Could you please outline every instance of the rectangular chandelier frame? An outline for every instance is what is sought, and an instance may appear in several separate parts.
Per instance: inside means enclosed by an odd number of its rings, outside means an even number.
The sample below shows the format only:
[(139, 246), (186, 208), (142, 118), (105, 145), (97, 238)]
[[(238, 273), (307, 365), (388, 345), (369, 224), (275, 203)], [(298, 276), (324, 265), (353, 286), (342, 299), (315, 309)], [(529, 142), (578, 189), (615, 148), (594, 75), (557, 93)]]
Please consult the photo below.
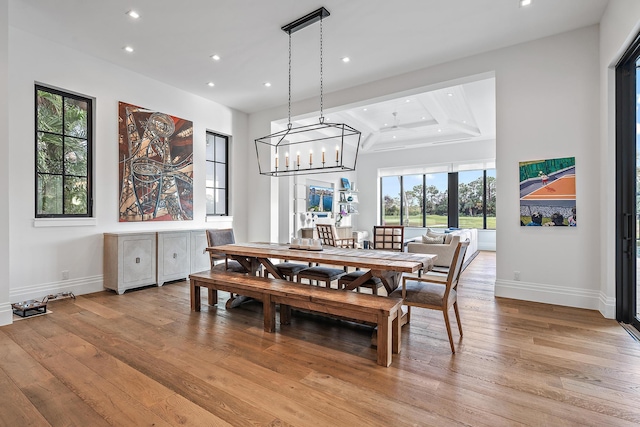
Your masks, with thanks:
[(317, 123), (310, 125), (289, 128), (255, 140), (256, 152), (260, 174), (277, 177), (299, 174), (317, 174), (334, 172), (355, 171), (360, 143), (361, 132), (344, 123)]

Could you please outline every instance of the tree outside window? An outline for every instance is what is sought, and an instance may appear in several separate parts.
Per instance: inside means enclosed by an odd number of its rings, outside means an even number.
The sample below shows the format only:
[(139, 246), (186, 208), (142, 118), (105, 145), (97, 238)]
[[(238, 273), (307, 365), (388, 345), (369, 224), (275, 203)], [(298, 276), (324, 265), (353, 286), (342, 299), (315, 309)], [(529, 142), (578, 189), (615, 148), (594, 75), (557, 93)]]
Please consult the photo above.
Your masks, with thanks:
[(438, 173), (436, 174), (429, 174), (425, 175), (426, 188), (425, 186), (426, 224), (427, 227), (446, 228), (448, 224), (448, 173)]
[(382, 208), (382, 224), (387, 225), (399, 225), (400, 223), (401, 204), (400, 189), (400, 176), (390, 176), (388, 177), (382, 177), (381, 180)]
[(87, 217), (92, 215), (91, 179), (92, 175), (91, 167), (92, 133), (92, 99), (36, 85), (36, 98), (35, 102), (36, 130), (35, 140), (36, 146), (36, 217)]

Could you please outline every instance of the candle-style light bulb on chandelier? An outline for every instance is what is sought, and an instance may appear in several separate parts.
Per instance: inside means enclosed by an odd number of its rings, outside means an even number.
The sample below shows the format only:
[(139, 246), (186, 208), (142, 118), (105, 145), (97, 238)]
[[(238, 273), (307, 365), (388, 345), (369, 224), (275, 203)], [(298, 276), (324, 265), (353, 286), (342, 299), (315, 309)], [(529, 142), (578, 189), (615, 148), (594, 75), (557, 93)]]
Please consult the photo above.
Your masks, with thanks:
[[(321, 8), (282, 27), (289, 37), (289, 79), (288, 120), (287, 128), (269, 135), (255, 139), (256, 150), (260, 175), (279, 176), (313, 174), (355, 170), (360, 142), (361, 132), (346, 124), (325, 122), (323, 111), (323, 19), (330, 15), (327, 9)], [(320, 20), (320, 115), (318, 123), (309, 125), (293, 127), (291, 121), (291, 47), (292, 33), (304, 28)]]

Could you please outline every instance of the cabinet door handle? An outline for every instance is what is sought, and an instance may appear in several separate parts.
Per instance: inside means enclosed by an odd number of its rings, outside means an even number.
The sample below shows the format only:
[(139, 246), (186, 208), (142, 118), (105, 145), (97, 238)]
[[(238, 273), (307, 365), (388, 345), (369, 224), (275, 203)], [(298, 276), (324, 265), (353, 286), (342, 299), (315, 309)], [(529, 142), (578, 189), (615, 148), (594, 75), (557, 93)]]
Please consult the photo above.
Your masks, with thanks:
[(136, 257), (135, 261), (137, 265), (138, 264), (140, 263), (140, 257)]
[(176, 259), (177, 257), (177, 253), (173, 253), (173, 258)]

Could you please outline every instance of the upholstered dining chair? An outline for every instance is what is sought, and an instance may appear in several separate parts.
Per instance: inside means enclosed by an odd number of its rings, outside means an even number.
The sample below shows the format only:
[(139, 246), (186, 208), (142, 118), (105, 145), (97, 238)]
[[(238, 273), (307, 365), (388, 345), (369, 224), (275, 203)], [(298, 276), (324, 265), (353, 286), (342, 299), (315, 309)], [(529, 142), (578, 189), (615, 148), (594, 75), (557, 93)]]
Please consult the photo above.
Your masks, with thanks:
[(403, 300), (403, 304), (408, 306), (408, 311), (406, 317), (408, 323), (410, 322), (411, 308), (413, 306), (442, 311), (452, 353), (455, 353), (455, 349), (451, 329), (448, 313), (448, 310), (453, 306), (458, 326), (459, 331), (461, 338), (463, 334), (457, 302), (457, 287), (462, 268), (463, 259), (469, 244), (468, 240), (459, 243), (454, 253), (451, 268), (446, 276), (428, 275), (424, 275), (421, 277), (411, 277), (407, 276), (403, 277), (402, 287), (395, 290), (389, 295), (392, 297), (401, 297)]
[[(358, 270), (346, 274), (339, 278), (338, 283), (338, 287), (341, 289), (347, 286), (354, 281), (363, 275), (366, 271)], [(383, 286), (382, 280), (376, 277), (372, 277), (357, 288), (358, 293), (362, 287), (371, 289), (373, 295), (378, 295), (378, 289)]]
[(329, 246), (343, 248), (355, 248), (355, 238), (338, 238), (336, 229), (333, 224), (316, 224), (317, 233), (322, 242), (323, 246)]
[(373, 233), (373, 248), (377, 250), (402, 251), (404, 250), (404, 226), (392, 226), (386, 225), (384, 226), (374, 226)]
[[(229, 260), (225, 253), (219, 253), (209, 252), (212, 270), (224, 270), (242, 273), (248, 273), (248, 271), (238, 262), (234, 260)], [(207, 229), (206, 231), (208, 246), (212, 247), (235, 243), (235, 239), (233, 229)], [(224, 261), (224, 263), (217, 263), (217, 261)]]
[[(246, 274), (249, 272), (240, 263), (234, 260), (229, 260), (225, 253), (216, 253), (209, 251), (211, 267), (211, 271), (229, 271)], [(206, 232), (208, 246), (213, 247), (222, 245), (235, 243), (235, 239), (233, 229), (207, 229)], [(217, 290), (208, 289), (208, 304), (213, 305), (217, 304), (218, 300)]]
[[(310, 267), (306, 264), (295, 263), (291, 262), (285, 260), (285, 261), (275, 264), (274, 263), (274, 267), (278, 272), (278, 273), (290, 281), (295, 281), (295, 280), (300, 272)], [(269, 273), (265, 268), (264, 277), (268, 277)]]
[[(331, 288), (331, 282), (338, 280), (346, 274), (344, 270), (336, 268), (324, 266), (315, 266), (304, 269), (297, 274), (297, 282), (302, 284), (302, 279), (307, 279), (311, 285), (315, 281), (318, 283), (323, 282), (327, 288)], [(338, 281), (337, 288), (342, 289)]]

